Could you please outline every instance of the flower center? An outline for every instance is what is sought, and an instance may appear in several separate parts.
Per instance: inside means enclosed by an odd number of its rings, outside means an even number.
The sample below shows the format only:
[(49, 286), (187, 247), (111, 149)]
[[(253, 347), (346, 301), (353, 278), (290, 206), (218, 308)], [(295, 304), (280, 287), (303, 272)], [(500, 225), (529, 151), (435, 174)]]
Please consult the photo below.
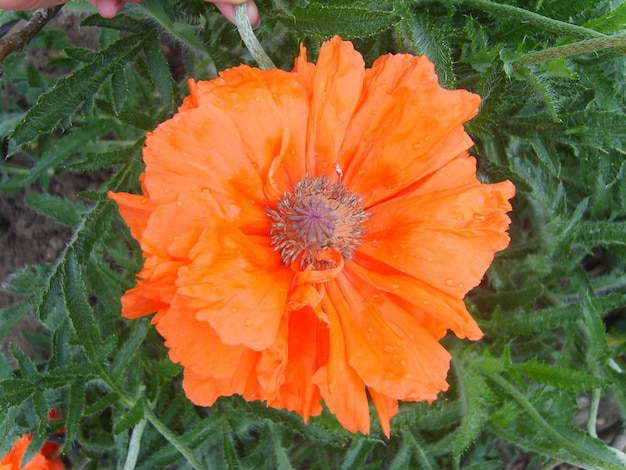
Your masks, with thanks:
[(332, 268), (329, 261), (320, 260), (316, 257), (326, 249), (336, 249), (346, 261), (351, 259), (357, 247), (361, 244), (364, 228), (361, 224), (371, 215), (363, 210), (360, 196), (353, 192), (347, 190), (343, 184), (330, 182), (326, 176), (312, 177), (305, 177), (296, 184), (291, 192), (286, 193), (277, 203), (277, 209), (266, 208), (266, 213), (272, 221), (270, 230), (271, 242), (274, 250), (280, 252), (283, 264), (289, 266), (299, 259), (302, 270), (311, 265), (318, 270)]

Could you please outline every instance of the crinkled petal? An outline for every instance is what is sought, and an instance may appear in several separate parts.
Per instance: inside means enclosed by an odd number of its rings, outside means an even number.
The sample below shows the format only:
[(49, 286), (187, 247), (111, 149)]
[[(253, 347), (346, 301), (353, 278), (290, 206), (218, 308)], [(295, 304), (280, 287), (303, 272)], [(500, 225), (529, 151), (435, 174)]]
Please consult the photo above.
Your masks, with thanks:
[(255, 372), (256, 356), (251, 354), (243, 356), (236, 369), (234, 375), (224, 378), (215, 378), (207, 376), (199, 375), (191, 369), (186, 368), (183, 373), (183, 388), (187, 397), (195, 404), (201, 406), (212, 406), (219, 397), (238, 394), (248, 401), (259, 400), (264, 400), (258, 385)]
[(149, 220), (151, 213), (155, 210), (156, 206), (148, 197), (141, 195), (137, 195), (126, 193), (117, 193), (109, 192), (108, 196), (117, 203), (121, 216), (129, 227), (132, 235), (136, 240), (140, 240)]
[(257, 204), (261, 207), (270, 203), (264, 194), (265, 178), (274, 159), (282, 154), (290, 158), (282, 158), (279, 165), (284, 171), (281, 183), (285, 183), (284, 175), (291, 175), (296, 181), (304, 175), (305, 135), (302, 131), (306, 126), (309, 103), (306, 90), (293, 74), (279, 70), (262, 71), (244, 65), (222, 72), (220, 79), (192, 84), (193, 99), (182, 112), (162, 124), (147, 137), (144, 159), (146, 163), (146, 185), (153, 199), (159, 202), (170, 202), (179, 194), (189, 191), (207, 189), (211, 191), (224, 207), (235, 210), (248, 204)]
[(328, 361), (328, 332), (327, 325), (320, 322), (311, 308), (304, 308), (298, 311), (291, 312), (289, 316), (288, 341), (284, 348), (288, 353), (288, 360), (283, 372), (284, 381), (276, 397), (272, 399), (268, 398), (268, 405), (298, 412), (307, 423), (309, 417), (322, 413), (320, 389), (313, 382), (313, 377), (319, 368)]
[(387, 396), (398, 399), (434, 400), (439, 392), (447, 389), (446, 377), (449, 366), (450, 354), (412, 316), (398, 305), (388, 296), (363, 282), (346, 268), (334, 283), (330, 283), (326, 286), (327, 292), (337, 312), (338, 321), (345, 339), (346, 353), (350, 367), (354, 369), (366, 385)]
[(307, 129), (308, 153), (307, 168), (310, 174), (319, 176), (323, 174), (334, 175), (335, 164), (338, 162), (339, 152), (361, 94), (362, 83), (365, 75), (364, 61), (360, 53), (354, 50), (352, 43), (342, 41), (336, 36), (322, 45), (317, 62), (313, 84), (310, 115)]
[(373, 389), (369, 387), (369, 393), (372, 399), (372, 401), (376, 409), (383, 432), (387, 438), (390, 438), (390, 433), (391, 429), (390, 424), (390, 419), (398, 412), (398, 399), (391, 398), (377, 392)]
[(349, 266), (350, 271), (373, 288), (392, 296), (395, 302), (414, 317), (435, 339), (441, 339), (450, 329), (460, 338), (467, 338), (474, 340), (482, 338), (482, 332), (468, 311), (462, 299), (444, 292), (423, 281), (391, 268), (388, 264), (357, 253), (353, 261)]
[(329, 329), (329, 356), (328, 363), (320, 368), (313, 377), (313, 381), (319, 388), (324, 401), (329, 409), (346, 429), (355, 433), (359, 431), (363, 433), (369, 433), (370, 423), (369, 406), (365, 389), (365, 385), (359, 375), (348, 362), (347, 351), (345, 339), (345, 331), (339, 321), (339, 313), (329, 298), (325, 297), (323, 307), (330, 320)]
[(210, 377), (216, 379), (225, 379), (236, 374), (242, 362), (246, 363), (253, 357), (258, 359), (259, 354), (242, 345), (234, 346), (224, 344), (213, 328), (205, 321), (201, 321), (196, 318), (195, 312), (186, 305), (184, 299), (179, 296), (156, 326), (158, 331), (165, 338), (165, 344), (169, 349), (169, 355), (173, 362), (179, 363), (188, 369), (192, 370), (199, 376)]
[(339, 162), (351, 189), (362, 196), (368, 206), (387, 199), (400, 192), (452, 160), (461, 152), (473, 145), (461, 126), (476, 114), (481, 100), (478, 96), (463, 90), (446, 90), (439, 86), (433, 65), (427, 58), (400, 54), (383, 56), (376, 61), (366, 74), (361, 101), (347, 131)]
[(255, 242), (227, 221), (218, 217), (212, 217), (206, 220), (205, 229), (190, 254), (191, 261), (188, 265), (180, 268), (177, 283), (178, 293), (187, 297), (186, 301), (199, 320), (208, 322), (215, 330), (223, 342), (230, 345), (243, 345), (258, 351), (268, 347), (274, 343), (280, 322), (285, 311), (289, 287), (294, 275), (282, 266), (279, 255), (272, 250), (267, 239), (263, 245)]
[(514, 186), (509, 182), (488, 185), (479, 183), (475, 176), (475, 159), (459, 157), (430, 177), (426, 182), (409, 193), (370, 208), (372, 216), (365, 224), (367, 235), (358, 252), (386, 263), (392, 268), (407, 274), (447, 294), (460, 298), (479, 283), (497, 251), (504, 249), (510, 243), (506, 230), (510, 222), (506, 212), (512, 209), (508, 200), (514, 196)]

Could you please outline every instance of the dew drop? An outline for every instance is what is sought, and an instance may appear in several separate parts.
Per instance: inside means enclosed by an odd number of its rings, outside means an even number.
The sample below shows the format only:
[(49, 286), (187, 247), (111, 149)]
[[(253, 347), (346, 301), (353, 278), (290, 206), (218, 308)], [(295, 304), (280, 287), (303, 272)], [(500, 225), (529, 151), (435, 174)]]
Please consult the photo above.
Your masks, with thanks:
[(445, 284), (450, 287), (453, 286), (454, 283), (452, 279), (448, 278), (447, 280), (446, 278)]
[(236, 307), (232, 307), (231, 310), (232, 313), (234, 313), (238, 312), (238, 308)]
[(406, 367), (406, 362), (407, 361), (404, 360), (400, 361), (400, 365), (404, 367), (405, 365)]
[(252, 320), (248, 318), (246, 320), (245, 318), (244, 325), (247, 326), (251, 326), (252, 324)]
[(401, 248), (406, 249), (408, 249), (410, 245), (407, 243), (402, 243), (401, 246)]
[(393, 346), (391, 345), (385, 345), (384, 350), (387, 353), (392, 353), (394, 350)]
[(425, 305), (429, 305), (429, 303), (430, 303), (428, 299), (424, 299), (426, 300), (423, 300), (423, 304)]
[(177, 201), (176, 203), (176, 207), (181, 208), (183, 205), (184, 204), (180, 201)]
[(393, 283), (392, 288), (395, 290), (399, 289), (400, 286), (398, 284), (394, 284)]
[(148, 200), (149, 199), (144, 197), (141, 201), (141, 204), (147, 204)]
[(256, 203), (257, 202), (253, 199), (250, 200), (251, 204), (255, 205)]

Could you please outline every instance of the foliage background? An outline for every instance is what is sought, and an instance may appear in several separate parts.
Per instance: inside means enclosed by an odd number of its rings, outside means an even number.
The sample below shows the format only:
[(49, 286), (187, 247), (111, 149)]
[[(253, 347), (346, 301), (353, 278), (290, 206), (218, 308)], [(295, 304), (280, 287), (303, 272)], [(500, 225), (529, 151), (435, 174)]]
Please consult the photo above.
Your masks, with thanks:
[[(34, 434), (30, 455), (56, 430), (66, 428), (65, 459), (73, 468), (463, 468), (498, 469), (515, 462), (526, 468), (550, 468), (560, 463), (593, 469), (619, 469), (625, 467), (624, 438), (626, 323), (626, 192), (625, 173), (626, 5), (622, 0), (422, 0), (350, 1), (258, 0), (263, 22), (256, 33), (278, 67), (290, 69), (302, 41), (313, 59), (322, 41), (335, 33), (353, 41), (369, 63), (386, 52), (425, 54), (435, 63), (442, 86), (470, 89), (483, 97), (480, 114), (468, 124), (483, 181), (513, 180), (517, 187), (509, 248), (498, 255), (483, 283), (468, 296), (467, 303), (487, 335), (475, 344), (444, 338), (454, 357), (449, 379), (452, 388), (434, 403), (404, 404), (392, 424), (392, 439), (386, 440), (374, 422), (370, 436), (348, 434), (328, 412), (304, 425), (299, 416), (233, 397), (220, 399), (214, 408), (194, 408), (181, 391), (179, 366), (170, 363), (160, 338), (146, 319), (128, 322), (120, 317), (120, 298), (141, 266), (141, 255), (105, 191), (137, 191), (144, 134), (172, 114), (188, 91), (184, 78), (212, 79), (219, 70), (252, 61), (232, 25), (202, 0), (152, 0), (129, 6), (111, 20), (100, 18), (83, 0), (64, 6), (84, 16), (83, 25), (100, 27), (97, 49), (72, 47), (61, 31), (43, 28), (24, 51), (4, 59), (0, 125), (4, 161), (0, 161), (0, 190), (11, 195), (35, 183), (42, 191), (26, 200), (32, 209), (73, 230), (62, 255), (53, 263), (19, 269), (4, 286), (8, 292), (26, 294), (25, 300), (0, 311), (0, 335), (7, 335), (19, 319), (33, 312), (41, 328), (28, 336), (36, 355), (11, 346), (11, 358), (0, 354), (0, 456), (26, 431)], [(84, 192), (76, 203), (48, 193), (50, 181), (62, 173), (92, 174), (103, 169), (115, 170), (99, 191)], [(53, 49), (54, 76), (28, 63), (27, 51), (39, 48)], [(613, 425), (597, 435), (596, 413), (608, 402), (618, 410)], [(0, 12), (0, 23), (30, 17), (30, 13)], [(54, 406), (62, 411), (63, 423), (47, 421), (47, 411)]]

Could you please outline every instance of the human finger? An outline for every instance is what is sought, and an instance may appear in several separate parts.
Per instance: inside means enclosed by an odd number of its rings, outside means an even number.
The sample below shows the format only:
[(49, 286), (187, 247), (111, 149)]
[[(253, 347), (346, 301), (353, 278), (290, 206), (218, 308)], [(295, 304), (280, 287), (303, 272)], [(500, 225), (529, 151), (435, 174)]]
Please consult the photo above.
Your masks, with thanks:
[(28, 10), (40, 8), (45, 8), (59, 4), (66, 3), (67, 0), (0, 0), (0, 9), (13, 10)]
[[(214, 1), (204, 0), (213, 3), (214, 3), (221, 13), (230, 21), (235, 24), (234, 6), (245, 2), (241, 0)], [(256, 28), (260, 22), (260, 18), (257, 6), (253, 0), (249, 0), (246, 2), (248, 15), (251, 25)]]

